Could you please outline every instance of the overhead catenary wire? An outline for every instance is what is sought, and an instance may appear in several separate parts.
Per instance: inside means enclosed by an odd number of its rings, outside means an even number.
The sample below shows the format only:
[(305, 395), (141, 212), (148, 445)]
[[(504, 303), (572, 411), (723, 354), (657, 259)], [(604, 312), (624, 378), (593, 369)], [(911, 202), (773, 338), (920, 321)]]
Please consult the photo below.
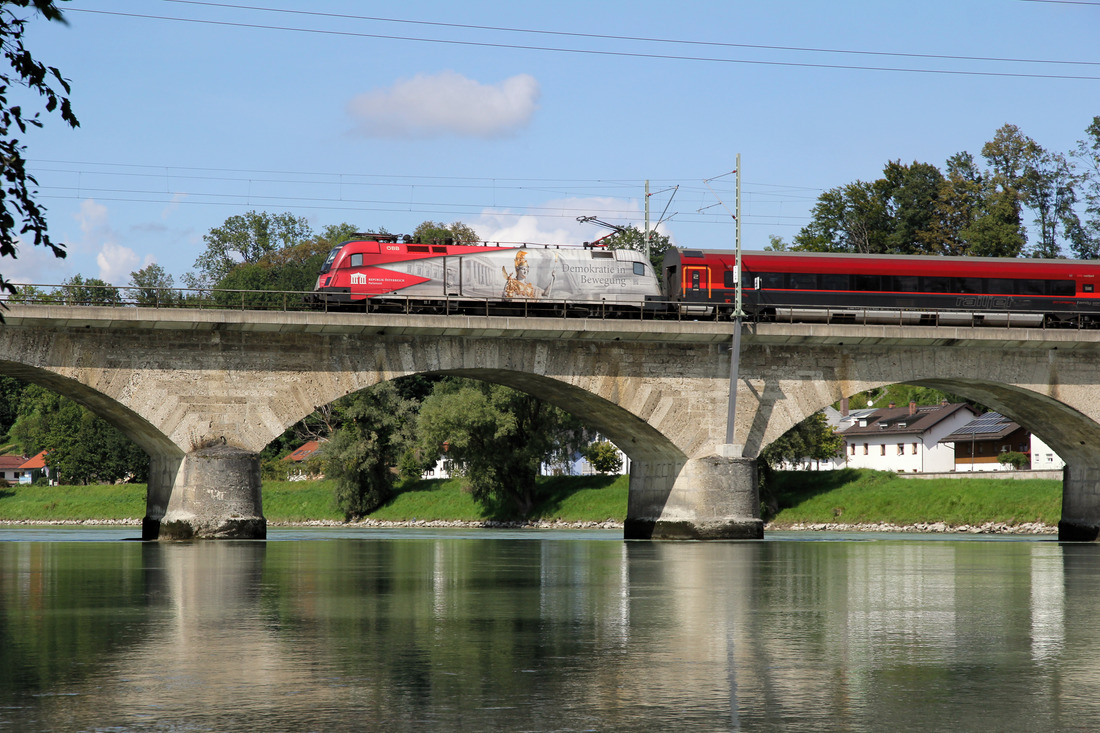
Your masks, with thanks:
[[(65, 12), (92, 14), (219, 26), (410, 42), (601, 56), (697, 62), (840, 70), (989, 77), (1100, 81), (1100, 76), (961, 69), (912, 68), (796, 61), (717, 57), (616, 50), (597, 48), (571, 48), (448, 38), (434, 38), (331, 29), (313, 28), (200, 18), (190, 18), (75, 7), (67, 7)], [(995, 63), (1065, 64), (1070, 65), (1100, 66), (1100, 62), (986, 57), (954, 57), (947, 55), (914, 55), (926, 59)], [(819, 49), (777, 46), (759, 46), (756, 50), (823, 53), (859, 53), (871, 55), (893, 55), (895, 52), (851, 52), (844, 49)], [(281, 12), (280, 9), (212, 3), (200, 3), (209, 6), (258, 11)], [(719, 42), (704, 42), (618, 37), (622, 41), (710, 44)], [(483, 29), (508, 30), (515, 33), (534, 32), (527, 29), (496, 29), (487, 26)], [(378, 21), (395, 20), (360, 16), (362, 20)], [(164, 0), (199, 5), (194, 0)], [(549, 34), (565, 35), (565, 32), (544, 31)], [(741, 48), (755, 48), (745, 43)], [(475, 30), (479, 26), (467, 26)]]

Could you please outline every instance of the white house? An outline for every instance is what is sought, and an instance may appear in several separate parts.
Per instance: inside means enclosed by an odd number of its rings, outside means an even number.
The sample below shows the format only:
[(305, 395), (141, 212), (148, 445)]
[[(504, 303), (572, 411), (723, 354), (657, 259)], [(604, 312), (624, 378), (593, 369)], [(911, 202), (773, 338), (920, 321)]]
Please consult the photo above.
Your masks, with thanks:
[(841, 434), (845, 440), (845, 456), (848, 467), (900, 472), (948, 472), (954, 470), (955, 460), (953, 446), (941, 444), (940, 440), (970, 422), (977, 414), (966, 404), (944, 404), (920, 407), (911, 402), (907, 407), (898, 408), (892, 405), (886, 408), (861, 412)]
[(1035, 435), (1031, 433), (1030, 440), (1031, 470), (1062, 470), (1065, 466), (1065, 461), (1060, 458), (1048, 445)]

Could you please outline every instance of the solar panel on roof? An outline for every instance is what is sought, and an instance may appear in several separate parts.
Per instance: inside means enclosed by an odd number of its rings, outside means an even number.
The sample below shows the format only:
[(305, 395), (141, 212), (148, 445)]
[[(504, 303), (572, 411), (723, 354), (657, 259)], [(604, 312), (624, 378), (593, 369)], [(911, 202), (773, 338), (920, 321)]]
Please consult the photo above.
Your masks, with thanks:
[(977, 418), (956, 431), (956, 434), (962, 433), (969, 434), (978, 434), (995, 433), (1000, 432), (1010, 421), (999, 413), (991, 412), (983, 415)]

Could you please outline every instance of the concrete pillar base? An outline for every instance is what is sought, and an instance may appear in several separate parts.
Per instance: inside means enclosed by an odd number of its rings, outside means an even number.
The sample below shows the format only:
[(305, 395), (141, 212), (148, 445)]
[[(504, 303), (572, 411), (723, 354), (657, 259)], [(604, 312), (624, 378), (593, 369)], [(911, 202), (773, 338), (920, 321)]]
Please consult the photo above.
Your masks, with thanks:
[(732, 519), (725, 521), (709, 522), (629, 520), (624, 523), (624, 539), (712, 540), (717, 539), (762, 539), (764, 535), (764, 525), (761, 519)]
[(1070, 541), (1093, 542), (1100, 540), (1100, 466), (1096, 465), (1095, 457), (1089, 456), (1087, 460), (1077, 456), (1063, 469), (1063, 486), (1062, 517), (1058, 525), (1058, 536), (1060, 541)]
[(163, 515), (158, 517), (151, 512), (143, 522), (143, 540), (226, 539), (264, 539), (266, 535), (266, 521), (262, 514), (260, 469), (258, 454), (222, 445), (197, 450), (185, 456), (179, 465)]
[[(647, 472), (646, 464), (632, 464), (631, 491), (624, 531), (625, 539), (713, 540), (718, 539), (759, 539), (763, 537), (763, 523), (760, 517), (757, 465), (755, 459), (717, 455), (687, 461), (668, 477), (669, 487), (662, 491), (658, 490), (659, 479), (666, 474), (661, 463), (649, 468), (661, 469)], [(642, 469), (637, 476), (633, 471), (636, 467)]]
[(1066, 542), (1095, 542), (1100, 540), (1100, 526), (1079, 523), (1065, 520), (1061, 520), (1058, 524), (1058, 540)]

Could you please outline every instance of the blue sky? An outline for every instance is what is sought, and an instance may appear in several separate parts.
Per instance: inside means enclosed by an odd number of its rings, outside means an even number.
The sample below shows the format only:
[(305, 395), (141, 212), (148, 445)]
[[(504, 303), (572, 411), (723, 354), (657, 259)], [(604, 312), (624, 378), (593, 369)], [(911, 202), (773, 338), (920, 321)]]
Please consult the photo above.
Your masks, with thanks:
[(34, 54), (69, 78), (80, 129), (71, 130), (54, 117), (24, 138), (54, 239), (69, 244), (70, 257), (58, 262), (30, 245), (0, 266), (15, 282), (56, 283), (76, 273), (125, 285), (131, 272), (155, 260), (179, 281), (205, 247), (201, 236), (230, 216), (254, 210), (305, 216), (315, 230), (342, 222), (404, 234), (425, 219), (466, 222), (489, 240), (577, 243), (606, 233), (576, 218), (592, 214), (613, 223), (642, 225), (645, 180), (650, 179), (652, 220), (668, 207), (662, 228), (681, 246), (728, 249), (735, 242), (732, 218), (735, 156), (741, 153), (743, 246), (759, 250), (773, 234), (789, 239), (805, 224), (818, 194), (830, 187), (878, 177), (887, 161), (942, 163), (962, 149), (975, 153), (1007, 122), (1050, 149), (1069, 153), (1100, 106), (1100, 3), (1023, 0), (825, 1), (791, 0), (653, 3), (560, 0), (553, 3), (238, 0), (235, 4), (173, 0), (74, 0), (62, 4), (70, 24), (32, 22), (27, 41)]

